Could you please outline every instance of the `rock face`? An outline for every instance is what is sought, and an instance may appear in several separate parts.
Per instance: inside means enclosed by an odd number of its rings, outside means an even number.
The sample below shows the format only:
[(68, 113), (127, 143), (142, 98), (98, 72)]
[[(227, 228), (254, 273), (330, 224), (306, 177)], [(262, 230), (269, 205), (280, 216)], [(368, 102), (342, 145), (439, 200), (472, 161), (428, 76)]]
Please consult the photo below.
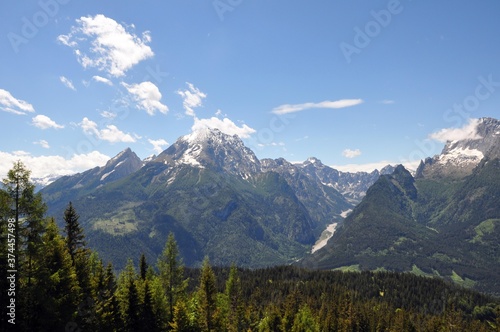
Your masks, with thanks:
[(469, 135), (471, 138), (447, 142), (441, 154), (427, 159), (421, 163), (416, 173), (416, 177), (441, 178), (445, 177), (459, 179), (471, 174), (473, 169), (480, 163), (483, 158), (493, 159), (500, 157), (500, 121), (492, 118), (482, 118), (475, 121), (472, 131)]

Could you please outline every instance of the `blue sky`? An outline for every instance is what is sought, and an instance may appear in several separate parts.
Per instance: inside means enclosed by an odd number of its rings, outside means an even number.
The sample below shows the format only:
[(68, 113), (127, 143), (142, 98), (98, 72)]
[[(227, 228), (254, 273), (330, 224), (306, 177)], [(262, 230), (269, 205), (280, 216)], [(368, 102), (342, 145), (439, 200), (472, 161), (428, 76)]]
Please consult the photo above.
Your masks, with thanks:
[(228, 133), (238, 134), (260, 159), (283, 157), (291, 161), (303, 161), (312, 155), (342, 170), (369, 170), (389, 163), (413, 165), (421, 159), (439, 153), (450, 134), (469, 134), (476, 117), (500, 117), (500, 4), (497, 0), (471, 1), (390, 0), (378, 1), (219, 0), (115, 1), (42, 0), (38, 1), (4, 1), (0, 6), (0, 172), (4, 174), (14, 160), (23, 159), (37, 177), (48, 173), (67, 174), (102, 164), (128, 146), (142, 158), (166, 148), (179, 137), (203, 126), (216, 127)]

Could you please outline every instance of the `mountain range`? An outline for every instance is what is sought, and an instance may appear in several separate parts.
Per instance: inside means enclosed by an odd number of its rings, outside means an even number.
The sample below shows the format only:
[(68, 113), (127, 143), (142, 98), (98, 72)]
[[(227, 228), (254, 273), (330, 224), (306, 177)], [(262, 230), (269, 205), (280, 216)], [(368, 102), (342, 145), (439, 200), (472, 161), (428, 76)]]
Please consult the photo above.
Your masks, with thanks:
[(197, 266), (207, 254), (216, 265), (227, 265), (233, 263), (248, 267), (258, 267), (295, 262), (308, 252), (329, 224), (341, 222), (346, 212), (351, 210), (380, 175), (393, 172), (391, 166), (369, 173), (343, 173), (329, 167), (314, 157), (302, 163), (294, 164), (282, 159), (258, 159), (239, 137), (227, 135), (216, 129), (202, 129), (180, 138), (160, 154), (143, 161), (129, 149), (122, 151), (105, 165), (75, 175), (61, 177), (41, 190), (49, 209), (48, 214), (58, 217), (59, 222), (66, 206), (70, 200), (80, 215), (80, 221), (86, 232), (89, 245), (119, 268), (123, 267), (128, 257), (137, 257), (143, 252), (154, 260), (161, 251), (169, 231), (175, 235), (186, 264)]
[(227, 135), (216, 129), (203, 129), (181, 137), (163, 152), (144, 161), (129, 149), (124, 150), (102, 167), (56, 180), (41, 191), (49, 207), (48, 215), (61, 216), (68, 202), (72, 201), (79, 214), (90, 245), (120, 270), (128, 258), (145, 253), (153, 262), (161, 251), (169, 232), (174, 232), (185, 264), (197, 267), (206, 255), (216, 265), (234, 264), (251, 268), (282, 264), (293, 264), (322, 269), (410, 271), (417, 274), (444, 277), (466, 286), (489, 292), (500, 293), (500, 246), (498, 241), (500, 214), (500, 123), (497, 119), (484, 118), (479, 120), (474, 133), (468, 138), (447, 142), (441, 154), (423, 160), (415, 173), (411, 173), (402, 166), (388, 166), (370, 173), (348, 173), (335, 170), (313, 157), (301, 163), (292, 163), (282, 158), (261, 160), (236, 136)]
[(422, 161), (414, 177), (401, 165), (391, 174), (382, 176), (370, 187), (362, 201), (342, 223), (325, 246), (302, 260), (300, 265), (322, 269), (410, 271), (417, 274), (431, 276), (440, 276), (465, 286), (498, 295), (500, 291), (500, 193), (500, 121), (488, 118), (479, 120), (475, 135), (471, 138), (448, 142), (440, 155)]

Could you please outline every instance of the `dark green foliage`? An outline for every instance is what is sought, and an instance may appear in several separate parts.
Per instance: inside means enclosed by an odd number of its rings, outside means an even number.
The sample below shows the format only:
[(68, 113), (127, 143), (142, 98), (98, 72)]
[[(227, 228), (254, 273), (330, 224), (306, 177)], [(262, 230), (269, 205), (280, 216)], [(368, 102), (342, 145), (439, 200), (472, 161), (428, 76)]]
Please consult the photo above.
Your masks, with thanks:
[(64, 228), (66, 235), (66, 243), (73, 262), (75, 263), (78, 252), (82, 250), (85, 246), (85, 236), (81, 227), (78, 221), (79, 216), (70, 201), (64, 213), (65, 228)]
[(197, 295), (199, 306), (200, 328), (201, 326), (202, 331), (217, 331), (218, 326), (217, 317), (217, 297), (216, 278), (207, 258), (206, 258), (203, 263), (201, 270), (200, 283), (197, 291)]

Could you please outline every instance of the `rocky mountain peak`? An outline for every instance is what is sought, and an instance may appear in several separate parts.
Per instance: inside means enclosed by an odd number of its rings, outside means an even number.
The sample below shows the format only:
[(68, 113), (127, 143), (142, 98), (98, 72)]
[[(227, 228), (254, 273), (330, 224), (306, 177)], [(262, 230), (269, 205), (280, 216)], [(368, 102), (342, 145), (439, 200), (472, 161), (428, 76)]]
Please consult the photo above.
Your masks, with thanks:
[(97, 175), (100, 175), (100, 182), (111, 182), (130, 174), (142, 167), (143, 163), (141, 159), (129, 148), (126, 148), (108, 161), (104, 167), (99, 168)]
[(246, 179), (250, 175), (260, 171), (260, 162), (251, 149), (247, 148), (241, 139), (236, 135), (228, 135), (217, 129), (207, 128), (203, 128), (181, 137), (173, 144), (158, 156), (154, 161), (159, 161), (171, 166), (184, 165), (189, 165), (193, 167), (202, 168), (208, 167), (219, 171), (223, 171), (239, 175)]
[(422, 161), (416, 173), (416, 177), (427, 177), (432, 178), (441, 177), (462, 178), (471, 174), (473, 169), (486, 157), (490, 159), (495, 158), (500, 158), (500, 121), (492, 118), (483, 118), (470, 121), (473, 125), (470, 132), (467, 137), (459, 140), (448, 141), (440, 154)]

